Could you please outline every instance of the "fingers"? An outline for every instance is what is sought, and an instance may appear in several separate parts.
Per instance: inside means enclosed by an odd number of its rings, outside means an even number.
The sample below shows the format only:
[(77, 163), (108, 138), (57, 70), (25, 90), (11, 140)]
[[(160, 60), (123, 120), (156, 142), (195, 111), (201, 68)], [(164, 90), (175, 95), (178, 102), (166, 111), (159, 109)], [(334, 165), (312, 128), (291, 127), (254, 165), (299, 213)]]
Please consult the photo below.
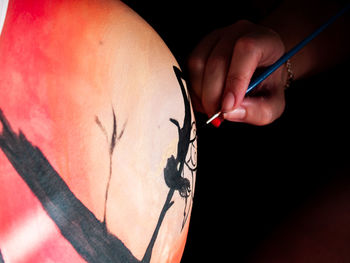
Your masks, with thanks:
[(272, 31), (265, 29), (260, 32), (251, 33), (239, 38), (235, 44), (231, 62), (227, 75), (224, 94), (222, 104), (222, 111), (225, 112), (232, 111), (234, 108), (239, 106), (242, 102), (251, 79), (257, 67), (271, 65), (284, 53), (284, 45), (277, 35)]
[(227, 112), (232, 111), (236, 105), (240, 105), (244, 97), (249, 84), (251, 78), (262, 56), (262, 52), (260, 47), (255, 42), (255, 40), (247, 37), (242, 37), (238, 39), (235, 45), (230, 66), (227, 75), (223, 100), (222, 105), (222, 111)]
[(192, 93), (195, 97), (194, 105), (196, 109), (202, 111), (208, 115), (212, 115), (221, 108), (221, 100), (229, 65), (231, 58), (234, 45), (236, 38), (253, 25), (251, 22), (242, 20), (231, 26), (214, 31), (203, 39), (191, 54), (188, 62), (188, 66)]
[(195, 109), (203, 112), (210, 116), (221, 110), (224, 114), (225, 119), (233, 121), (241, 121), (257, 125), (263, 125), (279, 117), (283, 111), (284, 107), (284, 92), (280, 74), (273, 74), (266, 80), (264, 86), (259, 88), (268, 90), (269, 96), (264, 95), (259, 97), (249, 98), (245, 98), (246, 91), (253, 75), (255, 71), (258, 67), (267, 66), (273, 64), (284, 52), (284, 46), (282, 41), (276, 33), (268, 29), (251, 23), (247, 21), (240, 21), (233, 25), (216, 31), (206, 37), (196, 48), (191, 55), (188, 63), (191, 88), (191, 93)]
[(213, 49), (210, 55), (207, 60), (202, 81), (202, 94), (201, 101), (204, 109), (206, 113), (210, 116), (214, 114), (219, 111), (221, 107), (220, 103), (222, 98), (223, 87), (224, 87), (228, 70), (231, 54), (232, 56), (232, 47), (231, 43), (224, 38), (221, 38)]
[(226, 120), (231, 121), (238, 122), (242, 122), (254, 125), (262, 126), (271, 123), (282, 115), (285, 107), (285, 103), (284, 90), (276, 87), (268, 94), (264, 96), (250, 97), (246, 97), (239, 106), (232, 111), (224, 113), (223, 116)]
[(188, 61), (189, 74), (191, 86), (190, 92), (191, 92), (193, 103), (195, 108), (199, 111), (204, 113), (205, 111), (202, 105), (202, 97), (203, 91), (202, 87), (203, 79), (207, 61), (210, 55), (216, 44), (221, 37), (218, 30), (210, 34), (205, 37), (192, 53)]
[(205, 38), (192, 53), (188, 63), (192, 93), (195, 97), (194, 102), (196, 109), (204, 112), (209, 116), (217, 112), (221, 107), (221, 103), (222, 95), (233, 49), (233, 45), (232, 34), (229, 39), (221, 34), (220, 30), (217, 30)]

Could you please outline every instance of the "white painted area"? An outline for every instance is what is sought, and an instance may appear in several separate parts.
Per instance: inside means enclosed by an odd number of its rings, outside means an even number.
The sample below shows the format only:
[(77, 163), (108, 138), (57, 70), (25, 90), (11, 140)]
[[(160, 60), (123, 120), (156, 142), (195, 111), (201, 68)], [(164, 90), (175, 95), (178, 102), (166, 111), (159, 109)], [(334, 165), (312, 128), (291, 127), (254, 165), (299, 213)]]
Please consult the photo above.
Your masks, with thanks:
[(34, 252), (40, 249), (43, 244), (54, 234), (55, 228), (54, 224), (49, 218), (46, 213), (40, 211), (32, 213), (29, 217), (24, 218), (11, 230), (0, 237), (0, 241), (2, 253), (5, 260), (5, 262), (23, 262), (27, 258)]
[(0, 0), (0, 36), (2, 31), (2, 30), (5, 20), (7, 12), (8, 4), (9, 0)]

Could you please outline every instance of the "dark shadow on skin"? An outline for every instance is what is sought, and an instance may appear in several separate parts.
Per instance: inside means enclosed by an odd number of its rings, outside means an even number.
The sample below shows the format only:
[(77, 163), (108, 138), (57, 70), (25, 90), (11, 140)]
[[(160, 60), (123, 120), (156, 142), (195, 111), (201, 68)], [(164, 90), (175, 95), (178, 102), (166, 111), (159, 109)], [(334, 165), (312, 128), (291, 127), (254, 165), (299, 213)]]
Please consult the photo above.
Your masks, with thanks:
[[(150, 262), (153, 248), (166, 213), (175, 202), (171, 200), (175, 191), (179, 191), (181, 197), (188, 198), (190, 190), (190, 181), (182, 176), (188, 150), (190, 145), (197, 138), (191, 139), (191, 129), (196, 126), (192, 124), (190, 106), (188, 98), (180, 76), (180, 70), (174, 67), (175, 73), (179, 81), (185, 105), (185, 115), (183, 127), (174, 119), (169, 120), (178, 127), (179, 139), (177, 157), (172, 156), (167, 160), (167, 165), (164, 169), (164, 178), (167, 185), (170, 189), (166, 199), (150, 242), (141, 261), (136, 258), (120, 239), (107, 231), (105, 222), (100, 222), (91, 211), (84, 206), (81, 202), (71, 191), (38, 147), (32, 145), (21, 131), (17, 134), (12, 129), (0, 108), (0, 121), (3, 127), (0, 137), (0, 147), (12, 165), (41, 203), (48, 214), (59, 228), (62, 235), (87, 262), (105, 263), (110, 262), (119, 263), (146, 263)], [(113, 110), (114, 122), (111, 143), (109, 149), (110, 155), (114, 151), (116, 140), (121, 138), (122, 132), (117, 138), (116, 125), (116, 118)], [(101, 124), (101, 132), (107, 133)]]

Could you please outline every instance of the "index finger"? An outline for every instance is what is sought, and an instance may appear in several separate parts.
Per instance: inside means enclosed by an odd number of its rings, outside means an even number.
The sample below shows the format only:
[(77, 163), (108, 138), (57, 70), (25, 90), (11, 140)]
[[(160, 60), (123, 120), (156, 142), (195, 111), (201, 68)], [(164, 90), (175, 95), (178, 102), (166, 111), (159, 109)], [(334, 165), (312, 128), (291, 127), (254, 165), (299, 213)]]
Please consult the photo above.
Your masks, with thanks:
[(222, 111), (227, 112), (232, 110), (242, 102), (252, 76), (254, 72), (257, 67), (262, 56), (261, 50), (254, 39), (243, 37), (236, 41), (234, 49), (225, 84), (225, 90), (222, 105)]
[(258, 66), (267, 66), (273, 64), (284, 52), (284, 46), (277, 34), (271, 31), (267, 31), (260, 34), (253, 34), (247, 35), (238, 39), (235, 45), (233, 54), (227, 76), (225, 86), (225, 93), (222, 105), (222, 111), (226, 112), (230, 111), (239, 106), (242, 102), (251, 79), (255, 71)]

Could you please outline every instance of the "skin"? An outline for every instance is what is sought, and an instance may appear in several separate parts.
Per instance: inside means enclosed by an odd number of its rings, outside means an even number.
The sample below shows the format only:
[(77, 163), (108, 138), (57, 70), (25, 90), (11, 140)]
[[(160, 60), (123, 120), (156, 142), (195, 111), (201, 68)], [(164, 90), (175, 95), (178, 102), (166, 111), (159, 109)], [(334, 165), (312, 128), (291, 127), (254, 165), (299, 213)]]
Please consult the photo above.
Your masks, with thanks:
[[(141, 259), (150, 241), (169, 189), (164, 180), (164, 169), (170, 156), (176, 156), (179, 138), (178, 129), (169, 119), (176, 119), (182, 128), (184, 116), (184, 99), (173, 69), (178, 64), (165, 44), (147, 23), (121, 2), (112, 0), (50, 1), (10, 0), (6, 20), (0, 39), (0, 59), (1, 63), (0, 80), (0, 106), (15, 132), (21, 130), (32, 144), (38, 146), (73, 193), (101, 222), (105, 220), (108, 231), (119, 238), (137, 259)], [(0, 172), (2, 182), (0, 186), (0, 248), (6, 262), (45, 262), (49, 260), (56, 262), (85, 262), (62, 236), (39, 202), (15, 171), (4, 154), (0, 151)], [(182, 229), (185, 200), (176, 192), (171, 200), (175, 202), (165, 215), (153, 250), (151, 262), (180, 262), (188, 231), (189, 219)], [(112, 156), (110, 150), (113, 127), (113, 111), (116, 119), (116, 141)], [(106, 203), (106, 188), (109, 183), (108, 202)], [(186, 170), (184, 176), (190, 178), (191, 174)]]
[[(252, 96), (244, 97), (249, 83), (253, 74), (257, 68), (271, 65), (281, 56), (312, 32), (343, 6), (327, 0), (321, 3), (314, 1), (286, 1), (258, 24), (254, 24), (248, 21), (239, 21), (227, 27), (218, 29), (204, 38), (193, 51), (188, 61), (188, 67), (192, 89), (191, 92), (195, 108), (211, 117), (215, 113), (221, 110), (225, 119), (230, 121), (243, 122), (255, 125), (266, 125), (280, 117), (284, 110), (285, 105), (284, 88), (287, 78), (287, 73), (285, 65), (276, 71), (259, 86)], [(349, 22), (349, 14), (345, 16), (332, 25), (331, 29), (325, 31), (291, 59), (295, 79), (303, 78), (322, 71), (333, 66), (348, 57), (350, 40), (347, 33)], [(317, 5), (317, 12), (314, 11)]]

